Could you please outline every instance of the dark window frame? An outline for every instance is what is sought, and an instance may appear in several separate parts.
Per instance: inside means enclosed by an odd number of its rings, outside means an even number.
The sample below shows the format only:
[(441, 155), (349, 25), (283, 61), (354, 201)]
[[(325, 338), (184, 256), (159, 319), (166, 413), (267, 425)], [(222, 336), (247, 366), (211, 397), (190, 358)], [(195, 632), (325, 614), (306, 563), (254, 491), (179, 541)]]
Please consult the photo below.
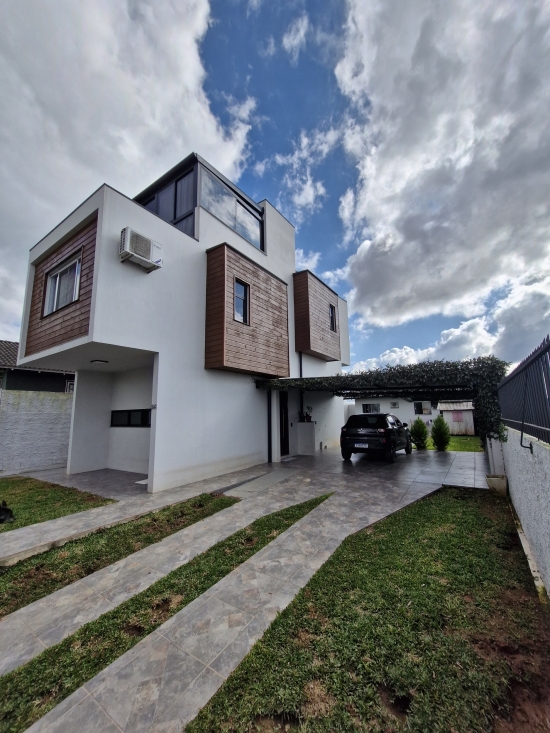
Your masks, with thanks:
[[(144, 208), (184, 233), (177, 225), (193, 216), (193, 233), (188, 235), (195, 239), (195, 212), (197, 207), (198, 197), (198, 165), (196, 164), (170, 182), (169, 182), (158, 191), (149, 199), (143, 205)], [(176, 214), (178, 184), (189, 174), (193, 174), (193, 199), (191, 208), (178, 216)], [(165, 219), (158, 214), (158, 196), (171, 186), (173, 186), (172, 219), (170, 220)]]
[[(363, 403), (362, 406), (362, 414), (381, 414), (380, 409), (381, 403)], [(370, 408), (374, 406), (378, 406), (378, 410), (368, 410), (365, 408)]]
[[(250, 284), (235, 275), (234, 279), (233, 298), (233, 320), (243, 325), (250, 326), (251, 319), (250, 316)], [(243, 301), (243, 312), (246, 318), (242, 321), (236, 317), (236, 302), (237, 298)], [(237, 283), (245, 287), (245, 297), (244, 299), (237, 296), (236, 289)]]
[(329, 315), (330, 331), (337, 333), (337, 320), (336, 315), (337, 311), (335, 306), (333, 304), (329, 304)]
[[(151, 428), (151, 409), (129, 409), (127, 410), (111, 410), (111, 420), (110, 427), (135, 428)], [(140, 413), (140, 424), (132, 423), (132, 413)], [(126, 418), (125, 422), (114, 422), (114, 417), (115, 415)]]

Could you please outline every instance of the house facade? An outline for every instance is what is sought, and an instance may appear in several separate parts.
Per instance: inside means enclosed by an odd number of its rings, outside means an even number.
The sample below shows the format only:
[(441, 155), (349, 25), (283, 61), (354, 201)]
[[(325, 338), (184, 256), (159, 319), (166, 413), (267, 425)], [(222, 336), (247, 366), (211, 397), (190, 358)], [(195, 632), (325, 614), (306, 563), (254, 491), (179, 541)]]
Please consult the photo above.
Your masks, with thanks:
[(196, 154), (192, 154), (132, 200), (104, 184), (31, 250), (18, 363), (24, 366), (76, 372), (67, 473), (109, 468), (147, 474), (149, 492), (159, 491), (297, 453), (307, 429), (310, 450), (337, 443), (344, 416), (342, 400), (322, 393), (307, 395), (313, 422), (306, 428), (299, 421), (300, 395), (295, 391), (271, 394), (256, 388), (255, 378), (336, 375), (350, 361), (346, 302), (310, 272), (295, 273), (294, 227), (266, 200), (256, 203)]
[(419, 416), (425, 423), (429, 431), (436, 417), (442, 415), (450, 430), (451, 435), (475, 435), (473, 408), (473, 403), (469, 401), (443, 401), (436, 404), (429, 401), (417, 401), (400, 397), (380, 397), (378, 398), (360, 398), (355, 400), (353, 414), (368, 413), (389, 413), (395, 415), (400, 421), (411, 425)]

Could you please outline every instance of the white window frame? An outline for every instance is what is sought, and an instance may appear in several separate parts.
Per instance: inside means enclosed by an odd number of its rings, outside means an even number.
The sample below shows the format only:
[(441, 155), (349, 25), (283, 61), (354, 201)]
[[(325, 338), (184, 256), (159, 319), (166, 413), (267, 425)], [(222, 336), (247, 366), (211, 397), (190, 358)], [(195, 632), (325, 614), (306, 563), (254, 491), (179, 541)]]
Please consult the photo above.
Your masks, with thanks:
[(363, 403), (362, 406), (362, 412), (365, 414), (380, 414), (380, 403)]
[[(44, 316), (50, 315), (61, 308), (57, 305), (58, 295), (59, 275), (74, 264), (77, 264), (74, 288), (72, 301), (64, 305), (67, 305), (78, 300), (79, 295), (81, 268), (81, 263), (82, 255), (80, 252), (77, 256), (63, 263), (47, 275), (46, 294), (44, 304)], [(48, 310), (52, 292), (52, 287), (55, 287), (55, 293), (53, 297), (54, 308)], [(55, 285), (53, 284), (55, 278)]]

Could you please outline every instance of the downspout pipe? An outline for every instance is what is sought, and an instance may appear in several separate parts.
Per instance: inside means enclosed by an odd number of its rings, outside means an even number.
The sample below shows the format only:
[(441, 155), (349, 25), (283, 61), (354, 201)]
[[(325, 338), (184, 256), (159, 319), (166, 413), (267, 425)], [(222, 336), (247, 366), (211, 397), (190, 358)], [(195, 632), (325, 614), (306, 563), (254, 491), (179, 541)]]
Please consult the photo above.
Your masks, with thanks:
[(268, 430), (268, 463), (272, 463), (272, 391), (270, 388), (267, 392), (267, 408)]

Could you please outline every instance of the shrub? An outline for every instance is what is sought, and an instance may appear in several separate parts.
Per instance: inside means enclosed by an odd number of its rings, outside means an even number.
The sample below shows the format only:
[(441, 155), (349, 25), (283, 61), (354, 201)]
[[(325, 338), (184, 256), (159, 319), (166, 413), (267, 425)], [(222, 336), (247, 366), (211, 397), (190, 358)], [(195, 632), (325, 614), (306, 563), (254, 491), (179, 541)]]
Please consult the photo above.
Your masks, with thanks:
[(425, 422), (419, 417), (417, 417), (410, 427), (410, 431), (412, 440), (418, 450), (425, 450), (427, 446), (428, 432)]
[(438, 451), (445, 451), (449, 445), (450, 439), (450, 431), (448, 426), (443, 417), (440, 415), (434, 420), (431, 431), (431, 437), (435, 446)]

